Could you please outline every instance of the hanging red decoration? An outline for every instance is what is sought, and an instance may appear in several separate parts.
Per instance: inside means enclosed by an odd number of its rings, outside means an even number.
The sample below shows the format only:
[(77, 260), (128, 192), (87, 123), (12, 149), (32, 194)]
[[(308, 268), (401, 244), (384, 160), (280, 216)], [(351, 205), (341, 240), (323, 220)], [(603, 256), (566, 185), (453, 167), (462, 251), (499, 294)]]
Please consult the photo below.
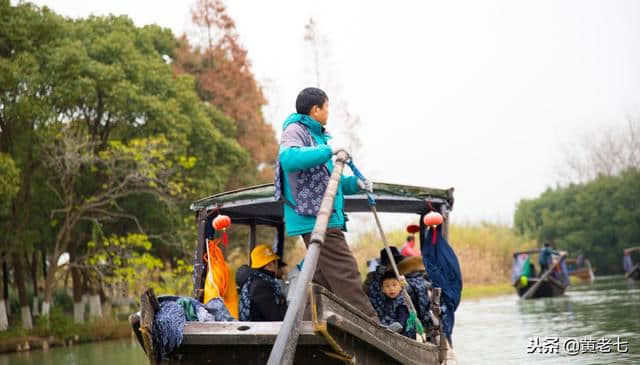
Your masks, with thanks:
[(231, 226), (231, 221), (230, 217), (226, 215), (220, 214), (212, 221), (212, 227), (217, 231), (222, 231), (222, 243), (223, 243), (226, 248), (228, 244), (228, 235), (226, 229)]
[(436, 243), (437, 230), (437, 226), (443, 223), (443, 218), (441, 214), (437, 212), (432, 211), (425, 215), (423, 219), (424, 224), (429, 227), (433, 229), (432, 241), (432, 245)]
[(419, 232), (420, 228), (419, 227), (417, 224), (411, 224), (406, 227), (407, 232), (411, 234), (415, 234), (415, 233)]

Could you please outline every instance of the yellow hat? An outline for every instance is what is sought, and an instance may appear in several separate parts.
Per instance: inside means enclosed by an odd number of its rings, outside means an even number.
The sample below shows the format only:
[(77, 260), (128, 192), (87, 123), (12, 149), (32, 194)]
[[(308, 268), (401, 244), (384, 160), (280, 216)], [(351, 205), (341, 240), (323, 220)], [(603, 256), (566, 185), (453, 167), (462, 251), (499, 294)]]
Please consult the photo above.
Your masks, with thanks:
[(257, 246), (252, 250), (251, 255), (251, 268), (255, 269), (263, 267), (271, 262), (279, 259), (279, 257), (275, 254), (270, 246), (265, 244), (262, 244)]

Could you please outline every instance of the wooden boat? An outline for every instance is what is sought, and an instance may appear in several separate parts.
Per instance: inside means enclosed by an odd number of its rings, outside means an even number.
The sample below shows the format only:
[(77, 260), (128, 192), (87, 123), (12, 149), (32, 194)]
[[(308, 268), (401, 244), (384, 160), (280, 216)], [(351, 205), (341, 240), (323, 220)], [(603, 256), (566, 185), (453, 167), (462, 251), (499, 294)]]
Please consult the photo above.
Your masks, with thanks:
[[(300, 336), (295, 343), (286, 345), (296, 352), (292, 363), (299, 364), (439, 364), (445, 359), (449, 359), (449, 364), (455, 364), (455, 354), (448, 345), (439, 327), (426, 329), (432, 342), (420, 343), (393, 332), (375, 323), (358, 310), (320, 286), (310, 284), (308, 294), (309, 305), (304, 319), (296, 328)], [(187, 322), (184, 327), (182, 344), (165, 361), (170, 364), (200, 364), (204, 362), (218, 364), (265, 364), (275, 346), (277, 336), (284, 326), (282, 322)], [(190, 207), (196, 213), (198, 228), (198, 242), (194, 257), (201, 258), (205, 252), (206, 232), (213, 218), (222, 213), (230, 216), (234, 224), (244, 224), (249, 226), (249, 251), (256, 245), (256, 228), (261, 225), (273, 227), (277, 230), (276, 250), (279, 255), (284, 255), (284, 227), (282, 202), (274, 200), (274, 186), (270, 184), (214, 195), (195, 202)], [(446, 219), (453, 204), (453, 189), (444, 190), (379, 183), (375, 183), (375, 196), (378, 212), (389, 212), (418, 214), (422, 226), (422, 216), (428, 212), (428, 205), (440, 211)], [(151, 363), (159, 361), (154, 356), (152, 337), (154, 314), (159, 307), (158, 300), (150, 290), (141, 297), (141, 311), (130, 316), (130, 321), (137, 337)], [(193, 297), (202, 302), (206, 266), (201, 261), (194, 264), (194, 286)], [(345, 212), (362, 212), (369, 211), (366, 194), (345, 196)], [(434, 320), (439, 321), (439, 288), (435, 288), (432, 303)], [(448, 235), (448, 220), (444, 219), (443, 234)]]
[[(591, 266), (590, 262), (587, 258), (582, 261), (584, 262), (583, 266), (579, 267), (574, 267), (573, 269), (569, 266), (569, 275), (577, 278), (583, 281), (593, 281), (595, 278), (594, 271)], [(573, 259), (567, 259), (566, 261), (568, 265), (577, 265), (579, 260), (571, 258)]]
[[(632, 252), (640, 252), (640, 246), (628, 248), (624, 250), (625, 270), (625, 277), (631, 279), (636, 280), (640, 280), (640, 263), (633, 264), (631, 257)], [(626, 265), (629, 265), (628, 269)], [(628, 264), (627, 262), (628, 259)]]
[(632, 270), (625, 274), (626, 277), (637, 281), (638, 280), (640, 280), (640, 264), (636, 264), (632, 269)]
[[(294, 363), (307, 365), (352, 363), (357, 364), (439, 364), (440, 348), (430, 343), (423, 344), (395, 333), (377, 324), (365, 316), (361, 312), (320, 286), (312, 285), (311, 320), (302, 322)], [(187, 322), (184, 329), (182, 345), (171, 355), (166, 364), (200, 364), (204, 363), (237, 364), (265, 364), (279, 330), (281, 322)], [(143, 308), (139, 319), (134, 317), (133, 321), (145, 319), (152, 321), (154, 312), (152, 307)], [(154, 300), (148, 292), (149, 303)], [(135, 326), (137, 334), (140, 328)]]
[[(547, 277), (546, 279), (542, 280), (541, 284), (534, 290), (530, 297), (523, 299), (532, 299), (544, 297), (555, 297), (563, 295), (568, 285), (564, 285), (557, 280), (551, 277)], [(529, 278), (526, 286), (517, 285), (516, 288), (518, 295), (521, 297), (537, 283), (540, 282), (540, 278)]]
[[(561, 253), (559, 259), (546, 271), (538, 277), (528, 277), (525, 285), (524, 286), (520, 279), (514, 280), (513, 286), (515, 287), (517, 293), (521, 299), (531, 299), (547, 297), (555, 297), (563, 295), (569, 285), (568, 277), (554, 277), (552, 273), (557, 272), (557, 268), (566, 260), (566, 253)], [(527, 254), (527, 255), (540, 253), (536, 250), (514, 253), (514, 257), (515, 257), (521, 254)]]

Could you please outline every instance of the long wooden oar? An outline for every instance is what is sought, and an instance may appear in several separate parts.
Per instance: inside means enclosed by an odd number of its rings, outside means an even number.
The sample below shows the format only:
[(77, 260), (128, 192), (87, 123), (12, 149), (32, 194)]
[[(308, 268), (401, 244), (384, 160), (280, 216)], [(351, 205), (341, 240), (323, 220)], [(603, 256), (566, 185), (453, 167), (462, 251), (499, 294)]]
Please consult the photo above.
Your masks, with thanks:
[(634, 273), (638, 270), (640, 270), (640, 264), (637, 264), (633, 266), (630, 271), (625, 274), (626, 279), (627, 278), (631, 278)]
[(305, 256), (303, 265), (295, 286), (293, 298), (288, 308), (283, 322), (271, 351), (267, 365), (283, 365), (293, 364), (299, 333), (300, 324), (307, 300), (308, 286), (315, 272), (321, 247), (324, 242), (327, 226), (333, 210), (334, 201), (344, 166), (348, 156), (346, 152), (339, 151), (331, 175), (318, 212), (314, 228), (311, 234), (310, 243)]
[(595, 280), (595, 276), (591, 265), (589, 260), (587, 258), (586, 261), (586, 265), (588, 269), (589, 273), (589, 277), (591, 283), (592, 282)]
[(559, 260), (540, 277), (538, 282), (537, 282), (522, 295), (520, 299), (527, 299), (532, 296), (545, 279), (546, 279), (559, 264), (566, 259), (567, 255), (566, 253), (562, 253)]

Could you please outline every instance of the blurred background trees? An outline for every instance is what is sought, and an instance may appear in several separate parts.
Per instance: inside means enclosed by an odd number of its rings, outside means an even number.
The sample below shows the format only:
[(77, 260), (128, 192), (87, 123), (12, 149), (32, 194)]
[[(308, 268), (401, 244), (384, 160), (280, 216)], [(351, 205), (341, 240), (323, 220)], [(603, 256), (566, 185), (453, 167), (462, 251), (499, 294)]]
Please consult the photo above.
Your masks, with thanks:
[(185, 293), (190, 290), (188, 280), (174, 280), (174, 276), (184, 278), (185, 261), (190, 263), (195, 233), (193, 216), (188, 209), (189, 202), (235, 185), (269, 181), (276, 147), (274, 132), (264, 120), (260, 108), (266, 102), (252, 74), (245, 50), (239, 45), (231, 21), (217, 3), (206, 3), (223, 22), (210, 23), (209, 30), (216, 38), (205, 48), (191, 47), (185, 37), (177, 38), (169, 30), (154, 26), (137, 27), (124, 15), (68, 19), (24, 2), (12, 7), (8, 1), (0, 1), (0, 164), (2, 184), (0, 190), (0, 258), (3, 264), (1, 292), (5, 311), (0, 311), (0, 330), (5, 328), (5, 316), (12, 313), (8, 292), (16, 290), (23, 328), (31, 327), (40, 302), (46, 315), (57, 291), (71, 282), (76, 323), (85, 320), (84, 305), (91, 301), (91, 313), (99, 316), (100, 300), (135, 296), (141, 287), (131, 285), (132, 268), (140, 267), (135, 273), (148, 273), (149, 282), (181, 283), (184, 288), (172, 288)]
[(567, 148), (566, 162), (562, 169), (564, 175), (570, 182), (566, 185), (548, 189), (538, 197), (533, 199), (524, 199), (519, 202), (514, 217), (514, 227), (517, 232), (539, 242), (553, 242), (558, 248), (569, 251), (570, 255), (584, 254), (601, 273), (617, 273), (622, 271), (622, 254), (624, 248), (638, 245), (640, 241), (640, 175), (640, 122), (631, 118), (626, 125), (595, 131), (575, 140), (573, 148)]

